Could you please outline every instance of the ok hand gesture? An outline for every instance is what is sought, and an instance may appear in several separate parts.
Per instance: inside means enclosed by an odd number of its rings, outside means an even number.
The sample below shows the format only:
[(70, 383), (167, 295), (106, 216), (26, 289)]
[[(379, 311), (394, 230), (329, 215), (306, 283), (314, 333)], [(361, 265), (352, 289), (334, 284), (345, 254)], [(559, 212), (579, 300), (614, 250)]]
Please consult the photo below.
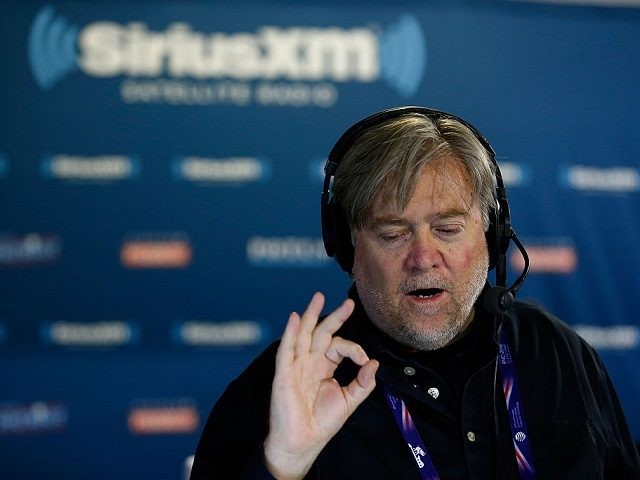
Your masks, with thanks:
[[(270, 408), (270, 429), (264, 444), (266, 466), (277, 479), (286, 480), (303, 478), (323, 448), (345, 423), (347, 419), (375, 388), (375, 374), (379, 362), (370, 359), (360, 345), (333, 335), (353, 312), (354, 304), (350, 298), (318, 324), (318, 319), (324, 305), (324, 296), (316, 292), (301, 318), (295, 311), (290, 315), (277, 353)], [(347, 357), (361, 367), (355, 379), (343, 388), (332, 376), (343, 359)]]

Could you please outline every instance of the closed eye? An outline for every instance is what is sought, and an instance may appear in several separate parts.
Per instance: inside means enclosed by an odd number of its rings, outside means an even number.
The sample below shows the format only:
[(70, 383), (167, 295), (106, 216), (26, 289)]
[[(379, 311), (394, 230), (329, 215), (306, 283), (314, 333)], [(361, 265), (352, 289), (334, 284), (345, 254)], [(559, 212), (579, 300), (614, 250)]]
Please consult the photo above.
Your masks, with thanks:
[(454, 237), (462, 233), (465, 227), (461, 224), (448, 224), (444, 225), (435, 227), (435, 230), (439, 236), (448, 238), (450, 237)]
[(388, 246), (394, 246), (402, 242), (409, 237), (410, 231), (403, 229), (400, 230), (396, 229), (391, 230), (384, 230), (377, 233), (377, 238), (383, 245)]
[(459, 233), (463, 230), (461, 226), (453, 226), (451, 227), (439, 227), (437, 230), (440, 232), (447, 234), (454, 234)]

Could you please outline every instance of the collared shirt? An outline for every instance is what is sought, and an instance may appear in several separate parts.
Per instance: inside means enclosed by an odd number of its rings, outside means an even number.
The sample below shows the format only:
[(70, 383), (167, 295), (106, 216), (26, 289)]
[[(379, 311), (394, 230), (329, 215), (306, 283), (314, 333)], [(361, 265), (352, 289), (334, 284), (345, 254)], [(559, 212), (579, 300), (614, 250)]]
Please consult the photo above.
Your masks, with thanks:
[[(353, 414), (320, 454), (307, 477), (314, 479), (420, 479), (415, 463), (386, 403), (381, 386), (385, 381), (403, 396), (441, 479), (518, 479), (508, 419), (500, 385), (496, 385), (497, 322), (476, 303), (476, 315), (468, 331), (451, 345), (434, 352), (411, 352), (391, 340), (373, 326), (358, 301), (356, 310), (337, 334), (361, 344), (370, 357), (380, 360), (376, 389)], [(604, 367), (596, 352), (559, 320), (536, 307), (519, 303), (503, 317), (502, 328), (509, 328), (538, 478), (587, 479), (640, 479), (638, 459), (614, 390)], [(271, 479), (261, 460), (261, 446), (267, 433), (270, 393), (277, 344), (273, 344), (230, 385), (212, 410), (197, 449), (191, 478), (195, 480), (214, 479)], [(343, 385), (356, 375), (357, 367), (345, 359), (336, 372), (335, 378)]]

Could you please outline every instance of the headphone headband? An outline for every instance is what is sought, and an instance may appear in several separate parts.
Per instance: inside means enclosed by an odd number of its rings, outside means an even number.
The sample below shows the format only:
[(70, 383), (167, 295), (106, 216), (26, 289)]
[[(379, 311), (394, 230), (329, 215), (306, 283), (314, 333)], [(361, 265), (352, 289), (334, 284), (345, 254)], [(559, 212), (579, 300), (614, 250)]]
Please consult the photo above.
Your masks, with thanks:
[(495, 164), (495, 151), (485, 137), (471, 124), (465, 120), (450, 113), (430, 108), (415, 106), (404, 106), (387, 109), (373, 114), (359, 121), (347, 129), (338, 140), (332, 149), (325, 165), (324, 173), (334, 175), (343, 156), (359, 136), (367, 130), (374, 127), (401, 116), (408, 115), (413, 113), (422, 115), (434, 121), (445, 118), (455, 120), (468, 128), (480, 142), (490, 155), (491, 159)]

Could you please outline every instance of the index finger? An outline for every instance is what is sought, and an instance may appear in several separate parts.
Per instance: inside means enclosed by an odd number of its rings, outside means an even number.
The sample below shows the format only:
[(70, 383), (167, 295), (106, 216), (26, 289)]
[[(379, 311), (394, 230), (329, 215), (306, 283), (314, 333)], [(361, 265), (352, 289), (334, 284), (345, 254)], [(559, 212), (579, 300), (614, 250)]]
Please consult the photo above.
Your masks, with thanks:
[(319, 317), (322, 311), (324, 304), (324, 295), (317, 291), (312, 297), (307, 307), (300, 320), (300, 324), (295, 342), (295, 348), (296, 356), (308, 352), (311, 345), (312, 335), (316, 326)]

